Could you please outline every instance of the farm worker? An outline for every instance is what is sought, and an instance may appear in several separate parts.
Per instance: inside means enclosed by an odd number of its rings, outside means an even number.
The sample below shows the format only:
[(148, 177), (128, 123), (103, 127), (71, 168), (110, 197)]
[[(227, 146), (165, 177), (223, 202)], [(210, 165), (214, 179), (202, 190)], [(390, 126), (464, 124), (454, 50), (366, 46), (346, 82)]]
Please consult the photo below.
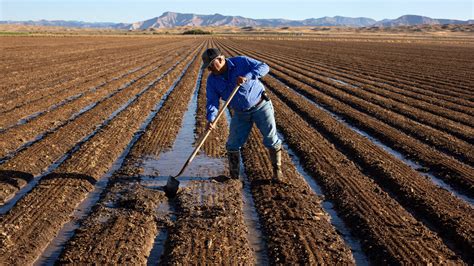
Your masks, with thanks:
[(281, 141), (277, 135), (276, 125), (274, 115), (274, 110), (271, 102), (265, 93), (265, 88), (259, 79), (269, 72), (269, 67), (267, 64), (245, 56), (240, 56), (229, 58), (225, 58), (218, 48), (209, 48), (202, 54), (203, 68), (207, 68), (211, 72), (207, 80), (207, 89), (206, 87), (207, 99), (206, 107), (207, 113), (207, 129), (216, 127), (213, 122), (218, 113), (220, 97), (226, 101), (237, 84), (241, 86), (231, 101), (229, 105), (234, 111), (230, 124), (230, 131), (226, 146), (228, 157), (231, 178), (238, 179), (240, 172), (240, 150), (246, 141), (254, 123), (263, 135), (263, 143), (268, 148), (273, 168), (273, 181), (278, 182), (282, 182), (282, 171), (281, 158), (282, 148)]

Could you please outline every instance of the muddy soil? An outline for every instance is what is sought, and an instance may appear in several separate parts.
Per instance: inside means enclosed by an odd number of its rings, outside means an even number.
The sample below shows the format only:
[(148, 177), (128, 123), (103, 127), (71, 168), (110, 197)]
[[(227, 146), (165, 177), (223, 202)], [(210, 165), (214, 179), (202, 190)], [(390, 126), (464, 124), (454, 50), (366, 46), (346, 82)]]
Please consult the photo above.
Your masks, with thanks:
[[(7, 203), (0, 206), (0, 261), (6, 264), (96, 263), (105, 264), (351, 264), (357, 263), (394, 264), (436, 263), (473, 264), (472, 199), (474, 174), (471, 142), (474, 110), (472, 40), (405, 38), (360, 38), (324, 36), (306, 37), (243, 36), (222, 38), (78, 36), (74, 37), (2, 37), (0, 71), (5, 74), (0, 79), (0, 146), (4, 150), (0, 164), (0, 199)], [(178, 195), (172, 199), (165, 197), (163, 187), (168, 177), (178, 172), (205, 126), (205, 84), (208, 73), (200, 70), (202, 48), (215, 46), (232, 55), (243, 54), (262, 60), (270, 65), (271, 73), (263, 79), (274, 105), (279, 132), (292, 152), (283, 152), (284, 183), (271, 182), (271, 163), (258, 131), (254, 130), (242, 152), (244, 174), (241, 180), (229, 180), (225, 150), (229, 122), (223, 119), (183, 177)], [(379, 143), (399, 152), (422, 166), (418, 170)], [(453, 186), (446, 192), (442, 183), (433, 184), (433, 174)], [(367, 255), (362, 261), (356, 254), (362, 251)], [(329, 201), (334, 208), (326, 209)], [(354, 249), (354, 241), (361, 245)]]
[(445, 237), (447, 243), (456, 243), (459, 250), (466, 254), (472, 254), (472, 237), (474, 230), (474, 221), (461, 219), (463, 217), (474, 216), (472, 205), (456, 197), (446, 190), (440, 187), (395, 157), (378, 147), (369, 140), (341, 124), (329, 114), (317, 108), (307, 100), (297, 95), (294, 91), (273, 80), (269, 88), (282, 100), (324, 136), (335, 144), (337, 148), (364, 169), (366, 174), (372, 178), (382, 187), (391, 194), (406, 208), (412, 211), (416, 210), (421, 220), (428, 220), (430, 224), (436, 226), (436, 231)]
[[(13, 170), (30, 173), (36, 176), (42, 173), (50, 165), (62, 157), (64, 154), (72, 151), (77, 143), (82, 141), (90, 134), (97, 130), (98, 127), (108, 122), (108, 119), (113, 118), (117, 112), (131, 104), (133, 100), (150, 89), (152, 82), (156, 82), (160, 90), (164, 91), (166, 88), (160, 85), (163, 82), (172, 82), (180, 72), (180, 67), (183, 67), (186, 62), (185, 57), (190, 55), (183, 55), (180, 65), (176, 66), (171, 62), (167, 62), (161, 67), (156, 69), (149, 75), (127, 86), (112, 97), (108, 98), (101, 102), (91, 111), (85, 113), (59, 129), (48, 134), (43, 138), (36, 142), (27, 149), (21, 151), (12, 158), (0, 165), (0, 169), (4, 169)], [(1, 200), (4, 201), (9, 200), (6, 198)], [(167, 75), (169, 71), (172, 75)]]
[[(15, 205), (10, 211), (1, 217), (2, 231), (2, 261), (32, 262), (39, 256), (41, 251), (52, 239), (65, 222), (70, 220), (70, 215), (76, 207), (94, 187), (95, 182), (104, 175), (118, 157), (125, 149), (156, 104), (156, 100), (164, 96), (167, 89), (170, 88), (175, 79), (179, 78), (183, 69), (187, 69), (183, 65), (190, 62), (185, 60), (182, 64), (171, 73), (176, 78), (157, 84), (150, 84), (153, 88), (139, 97), (100, 132), (91, 138), (88, 142), (57, 168), (50, 178), (41, 179), (38, 185)], [(44, 205), (44, 195), (53, 195), (47, 200), (48, 204)], [(189, 60), (195, 57), (198, 50), (194, 50)], [(83, 173), (79, 175), (71, 174), (78, 172)]]

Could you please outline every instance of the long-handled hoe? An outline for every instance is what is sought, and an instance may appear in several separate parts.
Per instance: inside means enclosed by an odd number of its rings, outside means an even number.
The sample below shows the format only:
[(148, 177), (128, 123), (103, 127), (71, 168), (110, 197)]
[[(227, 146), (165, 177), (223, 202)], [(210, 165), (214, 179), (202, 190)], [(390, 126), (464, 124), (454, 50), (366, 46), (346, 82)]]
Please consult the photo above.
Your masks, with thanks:
[[(165, 194), (171, 198), (175, 197), (179, 188), (180, 183), (177, 179), (184, 171), (187, 167), (192, 161), (207, 138), (210, 134), (213, 129), (212, 127), (209, 127), (201, 138), (198, 144), (192, 153), (187, 160), (179, 173), (175, 176), (170, 176), (167, 181), (167, 183), (164, 188)], [(239, 89), (240, 85), (237, 85), (233, 90), (230, 96), (223, 106), (219, 111), (216, 118), (214, 119), (213, 124), (216, 124), (219, 119), (222, 115), (232, 99)]]

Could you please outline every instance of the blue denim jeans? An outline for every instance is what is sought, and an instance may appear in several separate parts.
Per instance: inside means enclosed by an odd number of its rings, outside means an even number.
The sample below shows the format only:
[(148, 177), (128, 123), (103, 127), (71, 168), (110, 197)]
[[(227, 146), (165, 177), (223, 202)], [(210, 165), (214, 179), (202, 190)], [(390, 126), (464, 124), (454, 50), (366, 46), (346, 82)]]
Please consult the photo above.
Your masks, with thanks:
[(263, 144), (268, 148), (280, 149), (281, 145), (281, 141), (278, 137), (274, 115), (274, 109), (271, 101), (264, 100), (249, 111), (238, 112), (240, 111), (234, 111), (234, 115), (232, 117), (230, 125), (230, 132), (226, 146), (227, 151), (239, 151), (246, 141), (254, 123), (263, 135)]

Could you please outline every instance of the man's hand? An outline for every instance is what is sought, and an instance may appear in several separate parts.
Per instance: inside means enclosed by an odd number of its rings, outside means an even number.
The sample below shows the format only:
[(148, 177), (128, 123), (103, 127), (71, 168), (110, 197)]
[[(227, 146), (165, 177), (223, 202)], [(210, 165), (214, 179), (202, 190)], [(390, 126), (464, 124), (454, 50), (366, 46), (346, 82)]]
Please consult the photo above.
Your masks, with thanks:
[(213, 129), (211, 130), (215, 129), (215, 125), (211, 122), (208, 122), (206, 128), (206, 130)]
[(244, 76), (240, 76), (238, 77), (237, 78), (237, 84), (240, 85), (241, 85), (247, 81), (247, 78), (243, 77)]

